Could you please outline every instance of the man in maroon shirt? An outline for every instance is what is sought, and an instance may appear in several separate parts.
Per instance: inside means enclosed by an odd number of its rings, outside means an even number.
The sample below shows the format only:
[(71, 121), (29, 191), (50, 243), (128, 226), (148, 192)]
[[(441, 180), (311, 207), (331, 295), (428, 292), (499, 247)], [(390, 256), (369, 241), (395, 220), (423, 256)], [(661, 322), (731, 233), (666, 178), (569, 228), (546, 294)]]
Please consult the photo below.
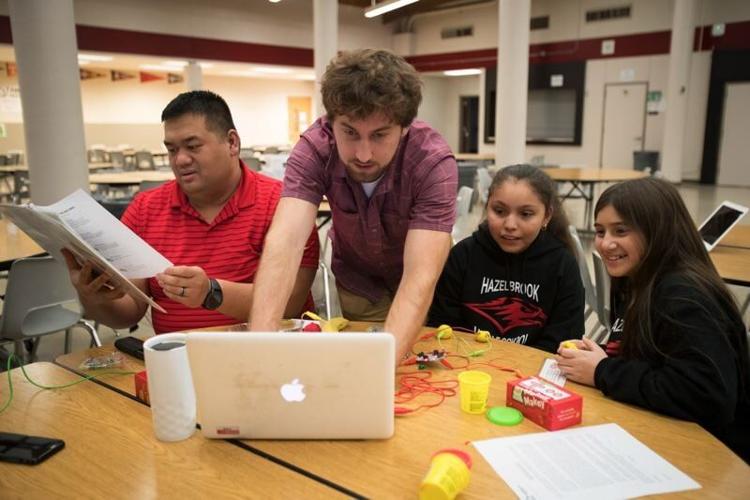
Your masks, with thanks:
[[(122, 217), (122, 221), (143, 239), (175, 264), (153, 278), (134, 280), (135, 284), (169, 312), (151, 311), (155, 333), (238, 323), (247, 318), (254, 293), (254, 279), (266, 235), (281, 192), (281, 182), (256, 173), (247, 168), (239, 158), (240, 140), (226, 102), (218, 95), (204, 90), (182, 93), (169, 103), (162, 113), (164, 139), (175, 180), (139, 194)], [(96, 276), (90, 262), (82, 266), (66, 251), (71, 277), (87, 316), (115, 328), (127, 327), (137, 323), (147, 311), (147, 304), (135, 300), (120, 289), (107, 286), (108, 275)], [(301, 264), (292, 271), (293, 291), (282, 306), (290, 317), (301, 313), (318, 265), (318, 240), (312, 224), (306, 230), (307, 247)]]
[(300, 262), (306, 228), (314, 221), (317, 208), (324, 195), (329, 199), (332, 215), (332, 269), (336, 277), (343, 314), (351, 320), (385, 321), (385, 330), (395, 334), (398, 358), (406, 353), (423, 323), (450, 246), (450, 234), (455, 218), (457, 167), (452, 152), (441, 136), (425, 123), (414, 120), (421, 100), (421, 83), (415, 70), (405, 60), (387, 51), (366, 49), (340, 55), (330, 63), (323, 78), (321, 92), (328, 115), (317, 120), (302, 136), (287, 162), (282, 197), (268, 235), (256, 282), (256, 294), (250, 317), (252, 330), (275, 330), (281, 318), (284, 304), (292, 289), (292, 271)]

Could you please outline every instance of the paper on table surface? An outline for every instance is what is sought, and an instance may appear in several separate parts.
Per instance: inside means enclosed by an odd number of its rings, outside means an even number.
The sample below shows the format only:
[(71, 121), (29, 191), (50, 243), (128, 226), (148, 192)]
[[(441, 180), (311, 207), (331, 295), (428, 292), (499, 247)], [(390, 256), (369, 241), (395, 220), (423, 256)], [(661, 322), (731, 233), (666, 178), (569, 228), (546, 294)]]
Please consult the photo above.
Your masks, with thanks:
[(553, 432), (546, 432), (472, 442), (475, 447), (501, 477), (520, 498), (531, 499), (591, 499), (622, 498), (697, 489), (701, 486), (616, 424), (603, 424)]
[(149, 278), (169, 267), (173, 264), (141, 239), (81, 189), (50, 206), (22, 206), (2, 205), (0, 210), (30, 237), (57, 259), (61, 259), (60, 250), (67, 247), (80, 261), (91, 260), (99, 270), (105, 271), (112, 275), (112, 281), (121, 286), (133, 296), (163, 311), (155, 302), (132, 283), (130, 279)]

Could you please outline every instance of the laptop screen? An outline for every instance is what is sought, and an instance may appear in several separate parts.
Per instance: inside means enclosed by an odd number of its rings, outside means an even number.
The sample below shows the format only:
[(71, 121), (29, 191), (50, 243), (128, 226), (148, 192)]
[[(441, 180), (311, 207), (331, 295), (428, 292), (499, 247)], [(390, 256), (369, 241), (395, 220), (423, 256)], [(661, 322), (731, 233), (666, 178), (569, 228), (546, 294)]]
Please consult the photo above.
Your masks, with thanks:
[(710, 245), (712, 245), (729, 230), (736, 221), (744, 215), (744, 212), (724, 204), (715, 211), (709, 219), (704, 222), (699, 231), (703, 240)]

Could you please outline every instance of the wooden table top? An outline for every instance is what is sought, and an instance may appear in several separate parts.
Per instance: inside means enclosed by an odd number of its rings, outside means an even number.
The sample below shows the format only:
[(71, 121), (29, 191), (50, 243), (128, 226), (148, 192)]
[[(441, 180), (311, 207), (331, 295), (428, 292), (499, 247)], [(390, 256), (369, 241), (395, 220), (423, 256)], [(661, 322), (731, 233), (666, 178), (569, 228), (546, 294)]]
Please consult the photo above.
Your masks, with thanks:
[[(149, 407), (92, 382), (84, 382), (66, 389), (44, 390), (32, 386), (17, 368), (11, 374), (15, 394), (9, 408), (0, 415), (0, 431), (64, 439), (66, 447), (42, 463), (34, 466), (0, 463), (0, 498), (49, 498), (62, 496), (85, 498), (96, 496), (111, 498), (192, 498), (209, 495), (215, 498), (244, 497), (296, 497), (335, 498), (344, 496), (335, 490), (229, 442), (204, 439), (198, 431), (189, 439), (172, 443), (159, 442), (153, 434)], [(61, 367), (48, 363), (35, 363), (25, 368), (35, 382), (51, 386), (69, 383), (80, 378)], [(4, 372), (0, 378), (0, 393), (4, 402), (8, 392), (7, 376)], [(133, 376), (120, 376), (131, 380)]]
[(0, 268), (9, 266), (11, 262), (17, 259), (42, 254), (46, 251), (40, 247), (20, 229), (5, 218), (0, 218)]
[[(471, 481), (461, 498), (513, 497), (513, 493), (468, 441), (544, 431), (528, 420), (514, 427), (500, 427), (492, 425), (481, 415), (469, 415), (460, 411), (458, 396), (447, 398), (439, 407), (396, 419), (396, 435), (390, 440), (370, 441), (286, 441), (278, 440), (244, 441), (255, 448), (368, 497), (401, 497), (418, 491), (419, 484), (429, 467), (431, 455), (439, 449), (449, 447), (465, 449), (474, 459)], [(697, 424), (676, 420), (608, 399), (598, 390), (569, 382), (568, 388), (584, 396), (583, 426), (615, 422), (663, 457), (702, 485), (704, 489), (680, 494), (686, 497), (695, 497), (708, 494), (715, 496), (731, 496), (740, 491), (750, 491), (750, 468), (727, 448)], [(548, 353), (516, 344), (493, 341), (491, 351), (474, 361), (490, 361), (521, 370), (526, 375), (536, 374)], [(486, 366), (476, 366), (481, 370), (490, 373), (493, 378), (489, 400), (490, 406), (505, 405), (506, 382), (515, 375)], [(63, 355), (56, 361), (66, 366), (77, 366), (85, 356), (85, 352)], [(435, 379), (456, 379), (457, 372), (437, 367), (433, 375)], [(122, 380), (112, 379), (103, 381), (132, 394), (132, 384), (123, 384)], [(436, 348), (436, 341), (418, 343), (417, 350)], [(128, 369), (142, 369), (142, 362), (128, 358)], [(444, 348), (455, 352), (456, 341), (443, 341)], [(484, 348), (487, 344), (477, 344), (467, 335), (469, 345), (474, 349)], [(364, 330), (366, 325), (353, 323), (351, 329)], [(398, 374), (414, 371), (414, 367), (398, 369)], [(418, 402), (433, 402), (434, 398), (423, 396)], [(104, 352), (113, 348), (104, 347), (86, 352)]]
[(618, 182), (627, 180), (643, 178), (649, 176), (646, 172), (629, 169), (613, 168), (569, 168), (543, 168), (544, 172), (548, 174), (553, 180), (560, 181), (601, 182)]
[(744, 248), (750, 248), (750, 225), (736, 225), (721, 239), (718, 246), (728, 246)]
[(162, 182), (175, 179), (172, 171), (150, 170), (137, 170), (135, 171), (93, 173), (89, 175), (89, 183), (94, 184), (121, 185), (136, 185), (143, 181), (153, 181)]
[(708, 254), (722, 279), (729, 283), (742, 286), (750, 286), (750, 248), (744, 248), (732, 246), (726, 246), (718, 245)]
[[(6, 165), (0, 166), (0, 173), (12, 173), (17, 172), (28, 171), (28, 166), (24, 164), (17, 165)], [(88, 165), (89, 170), (95, 170), (111, 168), (114, 166), (111, 162), (89, 162)]]

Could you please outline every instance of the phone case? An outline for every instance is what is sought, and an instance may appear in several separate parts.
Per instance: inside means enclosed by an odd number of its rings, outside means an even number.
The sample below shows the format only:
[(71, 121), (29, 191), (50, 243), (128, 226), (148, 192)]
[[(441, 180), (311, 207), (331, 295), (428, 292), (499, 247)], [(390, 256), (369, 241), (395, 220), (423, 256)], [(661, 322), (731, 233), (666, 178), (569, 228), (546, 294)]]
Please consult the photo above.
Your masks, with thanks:
[(33, 465), (40, 463), (65, 447), (64, 440), (36, 436), (0, 432), (0, 461)]
[(115, 340), (114, 344), (115, 348), (124, 353), (144, 361), (143, 341), (141, 339), (134, 337), (123, 337)]

